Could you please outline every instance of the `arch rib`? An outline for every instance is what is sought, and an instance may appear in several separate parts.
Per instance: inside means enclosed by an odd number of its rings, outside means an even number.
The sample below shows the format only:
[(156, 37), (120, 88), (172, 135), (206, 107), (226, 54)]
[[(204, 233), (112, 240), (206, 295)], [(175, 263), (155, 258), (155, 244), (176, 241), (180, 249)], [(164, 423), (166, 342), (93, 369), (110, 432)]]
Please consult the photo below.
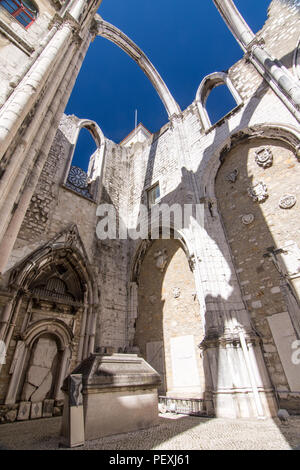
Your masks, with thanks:
[(95, 18), (97, 26), (97, 35), (106, 38), (118, 46), (134, 60), (143, 71), (153, 85), (161, 99), (170, 118), (172, 115), (181, 113), (181, 109), (174, 99), (168, 88), (160, 75), (148, 58), (140, 48), (118, 28), (102, 19), (98, 14)]

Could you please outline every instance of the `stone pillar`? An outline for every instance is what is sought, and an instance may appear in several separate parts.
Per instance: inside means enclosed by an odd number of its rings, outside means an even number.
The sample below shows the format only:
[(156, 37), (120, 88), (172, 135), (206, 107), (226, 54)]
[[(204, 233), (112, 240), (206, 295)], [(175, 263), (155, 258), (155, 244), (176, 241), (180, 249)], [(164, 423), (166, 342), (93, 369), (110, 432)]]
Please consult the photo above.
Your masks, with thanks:
[(83, 351), (83, 355), (82, 359), (84, 359), (88, 356), (89, 346), (89, 335), (91, 327), (92, 317), (92, 306), (90, 306), (88, 307), (87, 320), (86, 325), (84, 342)]
[(38, 99), (43, 86), (49, 77), (57, 61), (64, 53), (72, 36), (74, 27), (80, 27), (79, 21), (82, 13), (86, 6), (86, 0), (77, 0), (72, 2), (68, 13), (66, 13), (66, 21), (59, 27), (58, 23), (53, 27), (58, 29), (45, 48), (10, 98), (1, 109), (0, 114), (0, 140), (1, 144), (0, 151), (0, 158), (1, 158), (13, 140), (21, 124), (33, 105)]
[(7, 102), (3, 106), (0, 113), (0, 139), (2, 143), (0, 149), (0, 155), (2, 156), (12, 142), (21, 124), (32, 107), (38, 98), (42, 88), (52, 71), (57, 61), (66, 48), (72, 34), (72, 24), (66, 23), (58, 30), (36, 62)]
[(16, 323), (23, 298), (22, 294), (20, 294), (17, 300), (12, 314), (12, 318), (9, 325), (7, 333), (5, 337), (6, 348), (8, 349)]
[(64, 389), (65, 395), (65, 400), (61, 432), (60, 446), (72, 448), (84, 445), (85, 441), (85, 434), (83, 405), (82, 388), (82, 374), (71, 374), (68, 378), (68, 383), (67, 388)]
[[(280, 62), (272, 57), (263, 47), (263, 43), (258, 41), (253, 33), (235, 6), (233, 0), (213, 0), (227, 25), (242, 48), (245, 52), (249, 53), (249, 59), (257, 69), (260, 74), (264, 75), (265, 73), (271, 78), (270, 86), (272, 81), (286, 97), (299, 109), (300, 105), (300, 87), (298, 82)], [(298, 120), (300, 120), (300, 114), (289, 106), (290, 111), (294, 111), (293, 113)], [(272, 89), (276, 92), (276, 87)]]
[[(17, 146), (8, 157), (8, 162), (2, 179), (0, 183), (0, 193), (1, 197), (0, 204), (1, 208), (0, 213), (1, 220), (3, 221), (0, 231), (0, 237), (1, 239), (8, 223), (10, 214), (24, 183), (34, 165), (37, 153), (49, 131), (49, 127), (51, 124), (51, 120), (56, 111), (53, 107), (53, 102), (57, 88), (61, 83), (65, 73), (69, 66), (70, 59), (74, 56), (76, 46), (72, 45), (57, 66), (55, 70), (55, 75), (51, 81), (47, 91), (38, 104), (31, 122), (28, 126), (23, 136), (21, 145)], [(48, 110), (45, 115), (45, 108)], [(43, 123), (41, 127), (41, 119)]]
[[(89, 34), (78, 53), (74, 55), (61, 83), (60, 87), (55, 96), (51, 107), (46, 115), (51, 127), (47, 127), (48, 131), (42, 144), (41, 149), (30, 179), (27, 184), (19, 201), (18, 206), (14, 213), (0, 246), (0, 272), (3, 272), (18, 234), (20, 228), (31, 198), (33, 194), (40, 175), (52, 143), (63, 111), (68, 100), (82, 62), (90, 42), (91, 36)], [(53, 114), (55, 117), (53, 120)]]
[(61, 399), (61, 388), (64, 380), (68, 372), (67, 367), (68, 369), (68, 362), (71, 356), (71, 353), (69, 347), (67, 347), (62, 351), (61, 352), (62, 356), (61, 359), (59, 373), (58, 378), (56, 382), (54, 394), (54, 399), (57, 400)]
[(126, 341), (127, 345), (130, 349), (133, 345), (135, 330), (134, 325), (138, 315), (138, 286), (136, 282), (130, 282), (129, 293), (129, 303), (127, 327)]
[(83, 357), (83, 352), (85, 333), (86, 329), (87, 319), (88, 306), (86, 302), (86, 294), (85, 296), (84, 306), (83, 310), (81, 322), (80, 336), (78, 349), (78, 353), (77, 362), (78, 364), (82, 361)]
[(18, 341), (16, 347), (15, 352), (11, 366), (9, 372), (12, 376), (9, 385), (5, 400), (5, 404), (13, 404), (16, 402), (16, 398), (20, 384), (21, 379), (23, 370), (27, 356), (27, 349), (25, 343), (22, 341)]
[(2, 315), (0, 323), (0, 340), (3, 340), (5, 336), (6, 330), (8, 325), (12, 310), (15, 299), (15, 297), (12, 297), (5, 306)]

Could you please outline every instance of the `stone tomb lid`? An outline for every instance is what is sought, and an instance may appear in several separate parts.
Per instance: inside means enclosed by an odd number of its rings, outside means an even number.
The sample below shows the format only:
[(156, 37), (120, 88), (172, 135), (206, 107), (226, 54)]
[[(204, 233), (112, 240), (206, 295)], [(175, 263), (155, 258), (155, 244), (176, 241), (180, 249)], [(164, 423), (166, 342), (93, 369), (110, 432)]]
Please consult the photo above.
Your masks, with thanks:
[[(135, 354), (120, 354), (104, 355), (100, 353), (93, 353), (78, 366), (71, 374), (82, 374), (83, 382), (83, 390), (99, 388), (134, 387), (155, 387), (159, 385), (161, 381), (160, 375), (142, 358)], [(63, 390), (67, 390), (67, 379), (64, 380)]]

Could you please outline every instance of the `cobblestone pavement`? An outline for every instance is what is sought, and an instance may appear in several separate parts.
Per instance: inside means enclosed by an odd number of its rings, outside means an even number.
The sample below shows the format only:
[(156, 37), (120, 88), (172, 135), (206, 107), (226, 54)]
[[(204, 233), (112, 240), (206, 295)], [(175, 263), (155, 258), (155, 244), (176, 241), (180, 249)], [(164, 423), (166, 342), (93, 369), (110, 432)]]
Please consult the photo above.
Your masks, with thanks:
[[(188, 416), (164, 414), (160, 416), (160, 421), (158, 426), (145, 430), (103, 438), (87, 442), (84, 446), (76, 449), (113, 450), (223, 450), (286, 450), (300, 448), (300, 417), (291, 417), (288, 425), (281, 424), (278, 419), (257, 420), (253, 419), (234, 420), (228, 419), (208, 419)], [(30, 449), (35, 450), (40, 449), (57, 450), (59, 446), (59, 434), (61, 418), (52, 418), (39, 420), (0, 425), (0, 449)]]

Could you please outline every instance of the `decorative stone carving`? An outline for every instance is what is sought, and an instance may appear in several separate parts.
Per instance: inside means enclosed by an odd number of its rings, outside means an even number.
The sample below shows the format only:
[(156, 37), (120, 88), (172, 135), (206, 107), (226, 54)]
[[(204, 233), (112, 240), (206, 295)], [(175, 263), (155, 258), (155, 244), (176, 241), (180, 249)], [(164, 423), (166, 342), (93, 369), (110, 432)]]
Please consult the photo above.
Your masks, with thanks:
[(172, 291), (174, 298), (179, 298), (181, 294), (181, 292), (180, 288), (176, 287), (172, 289)]
[(70, 406), (75, 406), (77, 407), (82, 405), (83, 403), (82, 390), (82, 375), (80, 374), (74, 374), (70, 375), (70, 383), (69, 400)]
[(21, 402), (19, 408), (17, 420), (20, 421), (24, 420), (28, 420), (30, 415), (31, 403), (29, 402)]
[(142, 241), (137, 254), (136, 261), (134, 267), (134, 276), (137, 280), (138, 279), (140, 272), (141, 266), (146, 253), (151, 244), (151, 240), (144, 240)]
[[(192, 272), (193, 270), (194, 272), (196, 265), (196, 259), (195, 254), (192, 254), (188, 259), (189, 266)], [(198, 262), (202, 262), (201, 261), (200, 257), (197, 257)]]
[(75, 226), (71, 228), (70, 231), (66, 233), (66, 244), (71, 247), (71, 246), (75, 246), (77, 241), (77, 232)]
[(68, 177), (66, 182), (66, 186), (76, 192), (85, 197), (89, 199), (93, 199), (92, 195), (90, 194), (89, 187), (89, 179), (87, 173), (79, 167), (75, 166), (71, 166)]
[(245, 225), (250, 225), (254, 220), (254, 215), (252, 214), (247, 214), (242, 216), (242, 223)]
[(284, 194), (280, 199), (279, 203), (279, 207), (283, 209), (289, 209), (293, 207), (296, 203), (296, 201), (297, 201), (295, 196), (290, 194)]
[(234, 169), (234, 170), (226, 175), (226, 180), (232, 183), (235, 183), (237, 179), (239, 172), (237, 168)]
[(162, 273), (167, 263), (168, 256), (167, 254), (167, 250), (165, 249), (161, 250), (159, 250), (154, 253), (154, 258), (156, 261), (156, 266)]
[(153, 305), (154, 305), (157, 299), (158, 298), (154, 295), (151, 295), (149, 298), (150, 303)]
[(272, 166), (273, 162), (273, 155), (271, 151), (268, 147), (263, 147), (255, 151), (255, 160), (258, 165), (264, 168), (268, 168), (268, 167)]
[(53, 413), (54, 404), (54, 400), (52, 399), (45, 399), (43, 402), (43, 417), (52, 417)]
[(43, 403), (41, 402), (35, 402), (34, 404), (33, 402), (31, 409), (31, 413), (30, 418), (33, 419), (37, 419), (42, 417), (42, 409)]
[(259, 182), (253, 186), (248, 188), (248, 195), (254, 200), (252, 201), (264, 202), (268, 197), (268, 192), (267, 187), (262, 181)]

